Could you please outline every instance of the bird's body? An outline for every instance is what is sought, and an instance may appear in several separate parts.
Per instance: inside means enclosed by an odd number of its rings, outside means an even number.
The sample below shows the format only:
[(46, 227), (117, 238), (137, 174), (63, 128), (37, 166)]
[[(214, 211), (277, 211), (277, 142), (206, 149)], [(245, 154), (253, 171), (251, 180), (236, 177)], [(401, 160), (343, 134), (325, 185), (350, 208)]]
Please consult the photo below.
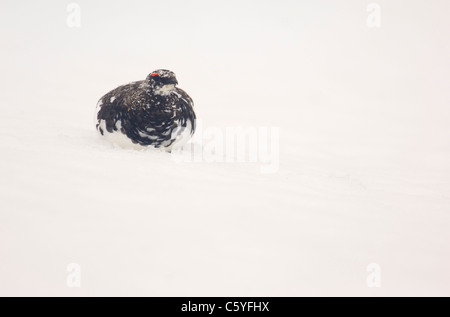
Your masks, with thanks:
[(183, 90), (176, 87), (177, 82), (174, 74), (166, 70), (159, 70), (152, 73), (144, 80), (131, 83), (117, 88), (108, 93), (100, 99), (97, 105), (97, 129), (101, 135), (112, 142), (124, 147), (131, 147), (139, 149), (149, 147), (162, 148), (168, 151), (185, 143), (195, 131), (195, 122), (196, 118), (193, 108), (193, 101)]

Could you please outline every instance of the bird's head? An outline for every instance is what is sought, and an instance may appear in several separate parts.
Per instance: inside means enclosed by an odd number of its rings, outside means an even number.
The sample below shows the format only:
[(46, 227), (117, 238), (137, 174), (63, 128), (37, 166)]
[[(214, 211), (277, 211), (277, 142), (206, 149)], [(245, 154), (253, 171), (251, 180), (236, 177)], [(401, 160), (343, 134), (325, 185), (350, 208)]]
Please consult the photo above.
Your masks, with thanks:
[(168, 94), (173, 90), (178, 83), (176, 76), (173, 72), (168, 70), (161, 69), (155, 71), (151, 73), (147, 76), (146, 80), (149, 85), (155, 92), (155, 93), (163, 95)]

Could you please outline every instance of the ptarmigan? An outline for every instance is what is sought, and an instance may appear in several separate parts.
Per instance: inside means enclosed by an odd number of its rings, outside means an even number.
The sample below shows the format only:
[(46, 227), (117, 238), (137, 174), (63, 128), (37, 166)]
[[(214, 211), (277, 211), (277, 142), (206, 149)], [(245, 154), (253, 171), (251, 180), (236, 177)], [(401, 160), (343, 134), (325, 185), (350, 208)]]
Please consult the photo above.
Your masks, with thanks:
[(180, 147), (194, 134), (196, 117), (193, 108), (193, 100), (181, 89), (176, 87), (178, 82), (174, 73), (168, 70), (160, 69), (149, 74), (146, 79), (121, 86), (108, 93), (100, 99), (97, 105), (97, 129), (101, 135), (110, 141), (123, 147), (130, 147), (141, 149), (148, 147), (162, 148), (170, 152), (172, 149)]

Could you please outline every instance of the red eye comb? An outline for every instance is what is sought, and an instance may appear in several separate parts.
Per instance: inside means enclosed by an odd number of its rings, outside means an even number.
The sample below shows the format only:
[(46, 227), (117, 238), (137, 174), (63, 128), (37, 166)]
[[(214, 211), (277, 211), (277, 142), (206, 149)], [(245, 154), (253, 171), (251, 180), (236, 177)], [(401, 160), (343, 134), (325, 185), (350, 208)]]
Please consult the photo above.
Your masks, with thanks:
[(156, 76), (160, 77), (160, 75), (156, 74), (152, 74), (151, 77), (155, 77)]

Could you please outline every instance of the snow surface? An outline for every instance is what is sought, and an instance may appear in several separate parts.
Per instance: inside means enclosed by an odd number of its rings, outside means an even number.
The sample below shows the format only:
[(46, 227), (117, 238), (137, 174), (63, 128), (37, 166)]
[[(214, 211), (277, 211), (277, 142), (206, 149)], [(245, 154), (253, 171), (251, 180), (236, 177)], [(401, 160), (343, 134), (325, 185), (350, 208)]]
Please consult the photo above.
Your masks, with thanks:
[[(381, 28), (367, 28), (366, 2), (321, 0), (307, 1), (78, 1), (81, 8), (81, 28), (68, 28), (65, 2), (51, 0), (35, 2), (2, 1), (0, 13), (0, 121), (0, 295), (87, 296), (104, 295), (192, 296), (411, 295), (450, 295), (450, 106), (450, 30), (449, 1), (378, 1), (382, 9)], [(119, 85), (144, 78), (159, 67), (175, 71), (180, 86), (192, 96), (203, 125), (223, 131), (228, 127), (280, 127), (279, 169), (276, 173), (261, 174), (259, 163), (236, 163), (176, 162), (165, 152), (126, 150), (108, 144), (98, 137), (92, 118), (97, 99)], [(69, 263), (81, 265), (81, 288), (69, 288), (66, 283)], [(370, 263), (381, 266), (381, 288), (369, 288), (366, 283)]]

